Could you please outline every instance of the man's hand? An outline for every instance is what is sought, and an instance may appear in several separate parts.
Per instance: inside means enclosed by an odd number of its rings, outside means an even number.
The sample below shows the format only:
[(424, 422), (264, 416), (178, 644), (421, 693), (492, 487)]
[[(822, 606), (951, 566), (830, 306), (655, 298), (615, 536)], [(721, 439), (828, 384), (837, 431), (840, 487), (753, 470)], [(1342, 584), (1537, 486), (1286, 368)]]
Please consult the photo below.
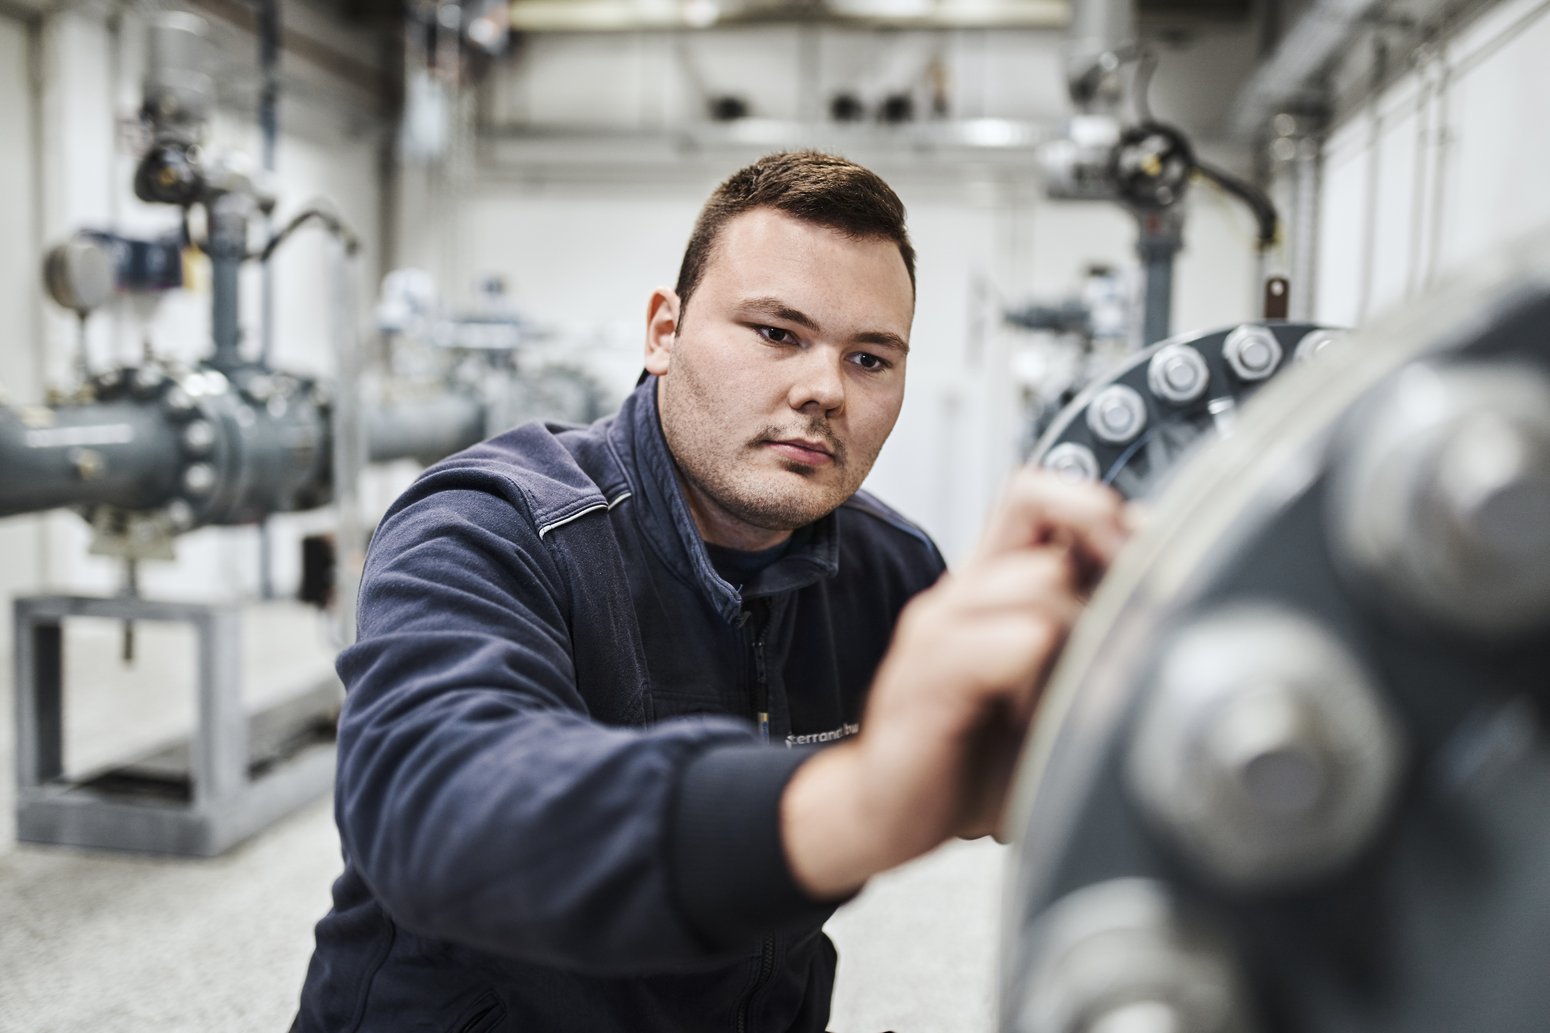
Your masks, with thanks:
[(976, 836), (996, 830), (1016, 759), (1050, 669), (1086, 597), (1128, 537), (1126, 507), (1107, 489), (1066, 483), (1045, 472), (1028, 469), (1012, 478), (972, 559), (906, 606), (874, 683), (859, 737), (824, 751), (796, 771), (782, 798), (782, 837), (798, 884), (820, 899), (852, 892), (873, 875), (928, 851), (953, 835)]

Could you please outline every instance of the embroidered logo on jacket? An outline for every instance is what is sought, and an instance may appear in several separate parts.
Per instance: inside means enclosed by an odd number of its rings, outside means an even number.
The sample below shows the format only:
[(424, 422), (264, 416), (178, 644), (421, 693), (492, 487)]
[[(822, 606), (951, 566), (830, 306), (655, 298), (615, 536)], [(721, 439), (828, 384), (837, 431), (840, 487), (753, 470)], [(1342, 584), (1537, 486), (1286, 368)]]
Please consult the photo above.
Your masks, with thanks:
[(840, 727), (832, 730), (816, 733), (788, 735), (785, 740), (787, 746), (794, 746), (826, 743), (836, 741), (857, 734), (859, 730), (859, 723), (845, 723)]

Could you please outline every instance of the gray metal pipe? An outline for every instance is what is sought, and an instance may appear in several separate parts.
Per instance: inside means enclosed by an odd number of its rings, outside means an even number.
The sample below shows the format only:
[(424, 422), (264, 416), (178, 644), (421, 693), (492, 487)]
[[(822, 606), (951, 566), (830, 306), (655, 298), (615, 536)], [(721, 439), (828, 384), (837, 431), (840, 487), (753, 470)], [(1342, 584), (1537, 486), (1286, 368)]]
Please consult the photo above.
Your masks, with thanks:
[(1134, 46), (1137, 36), (1134, 0), (1074, 0), (1071, 6), (1071, 19), (1065, 50), (1067, 85), (1072, 100), (1079, 110), (1089, 114), (1112, 110), (1122, 99), (1123, 85), (1119, 77), (1122, 54)]
[(1225, 120), (1230, 134), (1241, 139), (1253, 138), (1277, 112), (1307, 107), (1310, 101), (1323, 101), (1326, 91), (1317, 83), (1320, 75), (1349, 44), (1360, 22), (1379, 6), (1379, 0), (1312, 0), (1276, 43), (1274, 51), (1261, 59), (1252, 75), (1238, 88), (1236, 98)]
[(1315, 282), (1317, 267), (1317, 250), (1322, 178), (1322, 140), (1315, 135), (1297, 141), (1298, 152), (1292, 164), (1294, 202), (1290, 224), (1289, 247), (1292, 290), (1289, 300), (1288, 318), (1303, 321), (1312, 319), (1315, 305)]
[[(331, 416), (317, 406), (308, 389), (295, 390), (285, 404), (254, 405), (250, 387), (201, 399), (198, 413), (170, 408), (157, 399), (126, 398), (57, 407), (0, 408), (0, 518), (70, 506), (104, 505), (139, 512), (173, 505), (189, 515), (180, 531), (206, 524), (248, 523), (273, 513), (313, 508), (330, 502), (335, 487), (329, 459), (333, 428)], [(370, 407), (366, 423), (366, 452), (369, 463), (411, 458), (427, 464), (484, 438), (485, 406), (471, 395), (446, 394)]]
[(233, 193), (219, 198), (207, 208), (210, 222), (208, 247), (212, 274), (212, 335), (214, 348), (211, 363), (219, 369), (234, 369), (242, 364), (240, 352), (240, 271), (247, 252), (248, 199)]
[(158, 411), (136, 402), (125, 402), (53, 408), (0, 409), (0, 517), (75, 505), (105, 504), (127, 509), (148, 509), (163, 505), (176, 495), (182, 466), (177, 428)]
[(1141, 213), (1138, 219), (1137, 253), (1144, 273), (1144, 292), (1141, 334), (1141, 346), (1148, 346), (1170, 336), (1174, 263), (1182, 244), (1182, 215), (1176, 207), (1159, 212)]
[(368, 462), (384, 462), (407, 458), (428, 463), (479, 442), (485, 437), (484, 405), (473, 396), (451, 393), (371, 406), (365, 415)]

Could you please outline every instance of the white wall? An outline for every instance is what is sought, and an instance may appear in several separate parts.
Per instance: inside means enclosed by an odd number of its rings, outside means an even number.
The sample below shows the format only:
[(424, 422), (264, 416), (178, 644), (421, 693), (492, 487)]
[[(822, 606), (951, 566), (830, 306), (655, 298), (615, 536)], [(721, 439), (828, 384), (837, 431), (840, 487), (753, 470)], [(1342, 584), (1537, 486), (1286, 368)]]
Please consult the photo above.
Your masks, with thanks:
[(1353, 325), (1425, 293), (1429, 287), (1521, 235), (1550, 228), (1550, 197), (1538, 172), (1550, 159), (1550, 139), (1539, 113), (1550, 86), (1550, 11), (1535, 0), (1505, 0), (1442, 46), (1428, 62), (1359, 109), (1331, 134), (1325, 152), (1316, 306), (1320, 320)]

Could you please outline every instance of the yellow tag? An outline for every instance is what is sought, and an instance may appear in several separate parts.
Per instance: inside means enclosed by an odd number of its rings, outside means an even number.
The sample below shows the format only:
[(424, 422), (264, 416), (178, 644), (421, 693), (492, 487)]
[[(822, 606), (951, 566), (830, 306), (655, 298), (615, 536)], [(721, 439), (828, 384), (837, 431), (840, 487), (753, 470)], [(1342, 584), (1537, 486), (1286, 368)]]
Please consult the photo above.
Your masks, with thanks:
[(189, 245), (182, 250), (182, 267), (183, 289), (197, 293), (208, 293), (210, 289), (210, 265), (208, 257), (196, 247)]

